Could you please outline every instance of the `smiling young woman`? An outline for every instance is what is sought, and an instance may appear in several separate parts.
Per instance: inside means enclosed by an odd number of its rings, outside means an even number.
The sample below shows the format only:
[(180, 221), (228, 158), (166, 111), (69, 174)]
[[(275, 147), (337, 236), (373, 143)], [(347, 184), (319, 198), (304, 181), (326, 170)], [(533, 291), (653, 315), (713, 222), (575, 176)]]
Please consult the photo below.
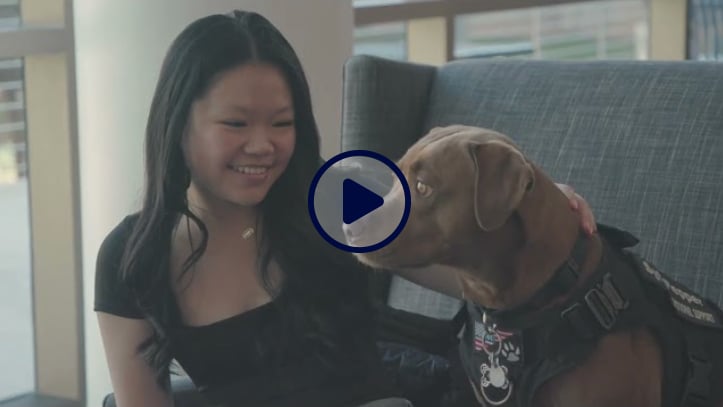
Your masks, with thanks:
[(297, 406), (356, 406), (375, 401), (375, 406), (407, 406), (386, 381), (375, 345), (365, 270), (351, 256), (328, 245), (314, 229), (306, 209), (308, 187), (321, 163), (318, 134), (305, 75), (292, 47), (268, 20), (255, 13), (237, 11), (226, 15), (207, 16), (192, 23), (174, 40), (164, 62), (149, 115), (146, 136), (146, 189), (142, 209), (126, 218), (105, 238), (97, 260), (95, 304), (117, 404), (121, 407), (143, 405), (172, 406), (168, 388), (170, 361), (177, 360), (212, 405)]

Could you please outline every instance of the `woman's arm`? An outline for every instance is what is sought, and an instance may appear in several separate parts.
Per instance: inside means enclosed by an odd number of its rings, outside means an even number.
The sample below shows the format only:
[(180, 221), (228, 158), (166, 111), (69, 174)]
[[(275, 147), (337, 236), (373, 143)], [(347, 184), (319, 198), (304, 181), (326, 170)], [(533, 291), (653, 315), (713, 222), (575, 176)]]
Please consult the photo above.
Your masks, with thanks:
[(121, 317), (103, 312), (97, 312), (98, 320), (107, 362), (109, 367), (112, 384), (117, 407), (173, 407), (173, 400), (171, 395), (157, 384), (154, 371), (137, 351), (138, 346), (151, 335), (152, 329), (149, 323), (142, 319), (134, 319)]

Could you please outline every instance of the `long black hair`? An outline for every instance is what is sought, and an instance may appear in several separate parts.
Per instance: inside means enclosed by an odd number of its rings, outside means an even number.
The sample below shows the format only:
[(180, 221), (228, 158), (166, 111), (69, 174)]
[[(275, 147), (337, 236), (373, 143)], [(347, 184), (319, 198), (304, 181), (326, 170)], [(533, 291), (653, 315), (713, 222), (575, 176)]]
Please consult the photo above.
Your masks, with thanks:
[[(291, 91), (295, 116), (296, 146), (287, 168), (273, 186), (260, 206), (264, 231), (261, 235), (259, 259), (262, 279), (283, 316), (284, 335), (272, 335), (278, 343), (260, 336), (258, 350), (281, 360), (293, 348), (313, 348), (326, 366), (333, 367), (343, 356), (358, 353), (348, 347), (360, 346), (359, 341), (368, 341), (371, 330), (371, 309), (368, 300), (366, 274), (361, 265), (351, 256), (328, 245), (313, 228), (306, 206), (309, 185), (321, 163), (318, 131), (313, 114), (309, 87), (299, 59), (288, 41), (265, 17), (253, 12), (235, 11), (225, 15), (212, 15), (196, 20), (186, 27), (172, 43), (163, 62), (149, 113), (146, 130), (146, 174), (145, 195), (140, 213), (126, 245), (121, 264), (121, 276), (133, 291), (141, 308), (153, 327), (153, 335), (138, 348), (156, 371), (159, 384), (166, 386), (172, 356), (169, 345), (169, 330), (180, 318), (170, 282), (169, 257), (172, 233), (177, 223), (185, 215), (201, 229), (202, 240), (184, 264), (182, 275), (200, 258), (206, 248), (208, 233), (202, 221), (189, 210), (186, 194), (191, 177), (182, 153), (181, 140), (188, 124), (192, 103), (202, 97), (220, 74), (246, 63), (265, 63), (280, 69)], [(284, 278), (279, 292), (274, 293), (267, 267), (272, 259), (280, 265)]]

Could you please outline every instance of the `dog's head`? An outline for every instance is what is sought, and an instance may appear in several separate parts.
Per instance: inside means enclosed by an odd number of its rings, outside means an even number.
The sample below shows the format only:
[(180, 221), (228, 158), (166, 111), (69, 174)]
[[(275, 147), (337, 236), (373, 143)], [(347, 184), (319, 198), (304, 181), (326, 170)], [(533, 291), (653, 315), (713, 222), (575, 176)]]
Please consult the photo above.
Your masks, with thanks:
[[(493, 239), (495, 233), (505, 225), (535, 181), (534, 168), (508, 137), (488, 129), (456, 125), (433, 129), (410, 148), (398, 162), (411, 190), (411, 209), (407, 224), (398, 237), (388, 245), (376, 251), (358, 255), (359, 260), (374, 267), (385, 268), (415, 267), (436, 263), (445, 263), (445, 259), (457, 252), (468, 238), (484, 234)], [(388, 234), (389, 224), (395, 222), (391, 210), (385, 210), (386, 205), (366, 216), (360, 224), (345, 228), (348, 238), (361, 246), (381, 240)], [(401, 203), (404, 199), (403, 190), (397, 181), (385, 198), (385, 203)]]

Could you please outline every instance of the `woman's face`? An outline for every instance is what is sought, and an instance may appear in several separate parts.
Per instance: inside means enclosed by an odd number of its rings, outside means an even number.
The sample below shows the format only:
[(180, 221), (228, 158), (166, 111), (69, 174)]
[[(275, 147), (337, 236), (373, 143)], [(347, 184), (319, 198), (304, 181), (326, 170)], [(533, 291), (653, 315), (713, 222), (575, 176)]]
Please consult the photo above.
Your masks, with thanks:
[(192, 185), (207, 203), (229, 203), (241, 206), (253, 206), (259, 204), (266, 196), (272, 185), (281, 175), (287, 166), (295, 147), (294, 113), (291, 92), (280, 70), (270, 65), (260, 64), (245, 64), (221, 74), (204, 96), (193, 104), (188, 129), (183, 142), (183, 150), (190, 172)]

